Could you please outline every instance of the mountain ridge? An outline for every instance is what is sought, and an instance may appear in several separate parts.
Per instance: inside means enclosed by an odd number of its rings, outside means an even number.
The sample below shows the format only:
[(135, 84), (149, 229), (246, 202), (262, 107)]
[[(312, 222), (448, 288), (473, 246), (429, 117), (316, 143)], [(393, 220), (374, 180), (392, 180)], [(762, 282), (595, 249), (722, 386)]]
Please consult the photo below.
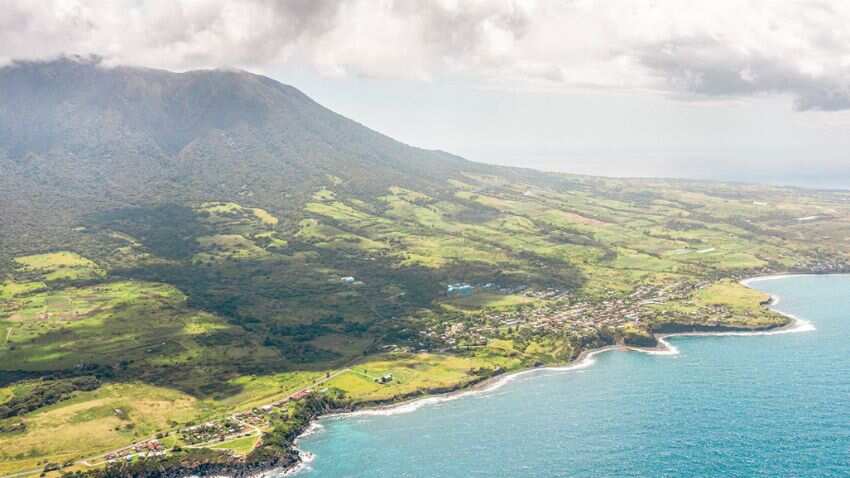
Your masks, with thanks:
[[(488, 168), (447, 153), (411, 147), (324, 108), (297, 89), (263, 76), (237, 70), (203, 70), (180, 73), (138, 67), (105, 67), (94, 61), (65, 58), (49, 62), (18, 62), (0, 69), (0, 165), (4, 173), (0, 179), (0, 201), (14, 205), (2, 224), (7, 242), (20, 232), (15, 223), (26, 222), (48, 225), (59, 220), (67, 226), (73, 213), (64, 209), (92, 212), (90, 206), (100, 204), (126, 205), (173, 200), (206, 201), (255, 194), (258, 202), (272, 208), (280, 197), (294, 198), (296, 210), (308, 195), (336, 176), (352, 192), (378, 194), (394, 185), (439, 188), (462, 170), (482, 171)], [(53, 203), (26, 219), (28, 207)], [(70, 209), (62, 206), (65, 201), (75, 202)]]

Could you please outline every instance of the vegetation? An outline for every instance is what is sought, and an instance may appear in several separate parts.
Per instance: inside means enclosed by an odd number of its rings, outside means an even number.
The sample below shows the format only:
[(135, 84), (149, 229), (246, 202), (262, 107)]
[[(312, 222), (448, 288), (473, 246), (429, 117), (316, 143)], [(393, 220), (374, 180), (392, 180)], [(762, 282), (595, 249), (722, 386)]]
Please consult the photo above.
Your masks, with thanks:
[(37, 384), (25, 392), (17, 394), (0, 406), (0, 420), (24, 414), (66, 399), (75, 391), (89, 391), (98, 388), (101, 383), (94, 377), (88, 376), (53, 381), (42, 384)]
[(237, 438), (211, 446), (210, 448), (217, 450), (228, 450), (238, 455), (246, 455), (254, 450), (258, 442), (259, 437), (255, 435), (250, 435), (238, 438)]

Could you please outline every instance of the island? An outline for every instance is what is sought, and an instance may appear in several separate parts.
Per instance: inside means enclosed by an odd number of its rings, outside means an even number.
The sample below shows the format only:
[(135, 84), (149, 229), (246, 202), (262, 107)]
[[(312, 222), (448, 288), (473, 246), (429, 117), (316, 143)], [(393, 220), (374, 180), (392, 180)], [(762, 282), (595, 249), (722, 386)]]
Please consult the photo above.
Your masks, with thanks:
[[(779, 273), (829, 273), (850, 271), (850, 193), (775, 186), (665, 179), (621, 179), (550, 173), (471, 162), (448, 153), (409, 147), (325, 109), (296, 89), (248, 72), (211, 70), (181, 74), (133, 67), (106, 68), (88, 60), (64, 59), (16, 64), (0, 68), (0, 92), (29, 107), (0, 111), (0, 205), (0, 476), (243, 476), (298, 466), (297, 439), (317, 417), (468, 389), (522, 370), (573, 363), (602, 347), (654, 348), (665, 335), (675, 333), (766, 330), (790, 325), (791, 319), (769, 310), (769, 297), (740, 283), (744, 278)], [(41, 100), (46, 88), (58, 96), (47, 106)]]

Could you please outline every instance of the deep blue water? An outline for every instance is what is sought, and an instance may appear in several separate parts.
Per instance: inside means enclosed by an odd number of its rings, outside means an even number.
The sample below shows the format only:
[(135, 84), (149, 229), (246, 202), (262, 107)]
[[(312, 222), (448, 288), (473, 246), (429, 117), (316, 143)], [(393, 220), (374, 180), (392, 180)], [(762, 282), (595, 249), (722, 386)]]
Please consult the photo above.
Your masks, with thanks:
[(494, 391), (426, 405), (411, 412), (379, 416), (359, 415), (321, 420), (321, 430), (302, 439), (299, 445), (316, 456), (299, 478), (375, 477), (846, 477), (850, 476), (850, 276), (809, 276), (757, 282), (752, 286), (782, 297), (776, 308), (812, 322), (814, 331), (773, 335), (669, 338), (670, 343), (680, 351), (677, 355), (652, 355), (635, 352), (609, 352), (597, 355), (593, 366), (573, 371), (539, 371), (519, 376)]

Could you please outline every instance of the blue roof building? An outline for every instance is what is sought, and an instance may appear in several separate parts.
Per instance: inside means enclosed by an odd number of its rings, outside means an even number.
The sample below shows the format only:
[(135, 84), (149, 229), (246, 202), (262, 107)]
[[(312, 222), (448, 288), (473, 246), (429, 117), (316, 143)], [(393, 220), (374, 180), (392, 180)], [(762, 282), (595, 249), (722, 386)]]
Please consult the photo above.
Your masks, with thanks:
[(448, 285), (447, 290), (447, 296), (468, 296), (473, 294), (475, 288), (467, 283), (457, 283)]

